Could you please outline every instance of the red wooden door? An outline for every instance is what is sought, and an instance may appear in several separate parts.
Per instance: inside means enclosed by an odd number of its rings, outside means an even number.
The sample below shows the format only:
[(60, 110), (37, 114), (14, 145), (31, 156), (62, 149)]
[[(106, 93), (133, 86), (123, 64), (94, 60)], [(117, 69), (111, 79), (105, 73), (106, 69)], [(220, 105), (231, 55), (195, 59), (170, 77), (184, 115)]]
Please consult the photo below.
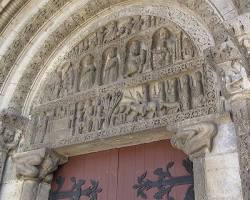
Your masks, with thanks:
[(60, 167), (55, 174), (52, 186), (51, 200), (64, 199), (71, 200), (135, 200), (146, 199), (150, 200), (157, 199), (182, 200), (194, 200), (192, 184), (193, 180), (190, 163), (187, 160), (187, 156), (179, 150), (173, 149), (169, 141), (161, 141), (148, 144), (112, 150), (74, 157), (70, 158), (68, 163)]

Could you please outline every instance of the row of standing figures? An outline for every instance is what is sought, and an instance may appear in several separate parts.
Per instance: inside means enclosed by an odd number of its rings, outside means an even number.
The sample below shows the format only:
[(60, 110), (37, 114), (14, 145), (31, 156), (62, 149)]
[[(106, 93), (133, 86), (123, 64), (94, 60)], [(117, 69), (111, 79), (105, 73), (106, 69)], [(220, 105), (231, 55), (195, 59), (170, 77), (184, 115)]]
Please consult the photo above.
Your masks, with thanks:
[(42, 136), (40, 142), (42, 142), (47, 133), (53, 131), (53, 125), (57, 120), (66, 119), (68, 120), (68, 128), (79, 134), (108, 128), (147, 119), (152, 119), (157, 117), (161, 117), (186, 111), (204, 106), (206, 102), (204, 84), (204, 78), (201, 72), (198, 71), (191, 75), (185, 75), (179, 78), (168, 80), (158, 82), (158, 92), (152, 92), (152, 85), (148, 84), (143, 85), (141, 93), (137, 92), (135, 97), (130, 96), (130, 101), (123, 101), (127, 98), (125, 94), (121, 92), (112, 94), (109, 94), (108, 98), (100, 98), (78, 102), (76, 105), (70, 105), (60, 106), (40, 116), (36, 124), (36, 131)]
[[(183, 86), (180, 86), (179, 80), (173, 80), (159, 83), (159, 87), (160, 89), (157, 97), (150, 97), (150, 94), (147, 92), (149, 87), (145, 87), (144, 90), (146, 94), (142, 94), (137, 93), (136, 100), (124, 103), (122, 102), (114, 108), (111, 115), (108, 115), (100, 101), (96, 103), (89, 100), (87, 102), (80, 104), (77, 110), (76, 125), (76, 129), (78, 133), (87, 132), (104, 129), (110, 127), (120, 125), (127, 123), (139, 121), (143, 119), (152, 119), (156, 117), (160, 117), (171, 114), (175, 114), (182, 111), (186, 111), (200, 107), (204, 106), (205, 104), (204, 88), (203, 87), (202, 80), (198, 79), (194, 85), (189, 84), (189, 77), (185, 76), (183, 79)], [(200, 71), (196, 74), (200, 79)]]
[[(142, 41), (138, 40), (133, 40), (128, 43), (127, 50), (124, 61), (124, 64), (121, 63), (121, 55), (119, 55), (118, 47), (110, 47), (104, 52), (101, 70), (97, 65), (95, 57), (91, 54), (88, 54), (83, 57), (79, 64), (75, 66), (70, 61), (55, 71), (48, 83), (45, 91), (49, 94), (45, 95), (49, 100), (66, 96), (78, 91), (84, 91), (91, 88), (96, 85), (109, 84), (114, 82), (121, 78), (133, 77), (134, 75), (139, 74), (147, 70), (153, 70), (165, 67), (167, 67), (173, 63), (173, 57), (175, 45), (169, 42), (167, 30), (163, 29), (159, 31), (159, 36), (152, 47), (150, 64), (147, 61), (148, 52), (145, 48)], [(191, 43), (188, 39), (184, 40), (183, 51), (184, 59), (189, 59), (194, 57), (194, 50)], [(152, 66), (148, 67), (148, 65)]]

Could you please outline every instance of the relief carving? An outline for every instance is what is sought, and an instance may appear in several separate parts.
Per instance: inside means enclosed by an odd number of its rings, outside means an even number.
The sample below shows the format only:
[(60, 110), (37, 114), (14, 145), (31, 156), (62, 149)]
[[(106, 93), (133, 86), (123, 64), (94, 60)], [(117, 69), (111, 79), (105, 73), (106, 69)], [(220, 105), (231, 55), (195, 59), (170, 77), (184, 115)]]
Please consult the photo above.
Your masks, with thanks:
[(153, 62), (153, 68), (158, 68), (165, 67), (173, 63), (173, 55), (170, 48), (170, 44), (168, 43), (172, 42), (170, 40), (171, 35), (169, 31), (167, 29), (163, 28), (160, 29), (160, 30), (156, 32), (153, 38), (153, 43), (152, 48), (153, 46), (152, 55), (153, 59), (152, 64)]
[(127, 49), (127, 65), (125, 75), (126, 77), (130, 77), (136, 74), (142, 73), (143, 71), (146, 60), (146, 51), (147, 50), (143, 49), (142, 42), (141, 42), (138, 40), (134, 40), (130, 43), (128, 44)]
[(103, 137), (114, 134), (164, 126), (171, 123), (212, 113), (217, 111), (215, 84), (215, 74), (210, 66), (202, 59), (196, 59), (197, 51), (185, 33), (177, 27), (166, 25), (166, 21), (154, 16), (132, 16), (113, 21), (93, 32), (78, 44), (69, 54), (68, 61), (55, 69), (44, 88), (49, 90), (42, 93), (39, 103), (35, 105), (32, 114), (30, 134), (32, 135), (30, 143), (33, 147), (49, 143), (59, 145), (64, 142), (76, 140), (81, 136), (85, 141), (95, 137)]
[(249, 82), (246, 71), (242, 63), (243, 62), (241, 62), (237, 60), (232, 60), (234, 61), (229, 62), (229, 66), (220, 68), (220, 75), (225, 95), (230, 95), (241, 92), (247, 89), (249, 89)]
[(149, 16), (132, 16), (113, 21), (101, 27), (96, 31), (92, 33), (78, 44), (69, 54), (69, 59), (62, 65), (58, 67), (50, 76), (45, 87), (40, 99), (40, 103), (45, 103), (59, 98), (63, 98), (70, 95), (93, 88), (99, 85), (104, 85), (116, 82), (122, 79), (126, 79), (146, 72), (151, 70), (156, 71), (162, 68), (167, 68), (178, 62), (189, 60), (195, 57), (197, 53), (191, 41), (184, 32), (175, 27), (168, 27), (164, 26), (165, 20), (157, 17)]
[(87, 56), (83, 58), (80, 64), (81, 69), (80, 76), (80, 83), (79, 87), (80, 91), (81, 91), (92, 88), (95, 83), (96, 79), (96, 67), (94, 61), (94, 57), (91, 55), (87, 55)]
[(107, 50), (104, 56), (104, 64), (105, 62), (103, 69), (104, 67), (103, 78), (103, 84), (108, 84), (117, 81), (117, 80), (119, 76), (119, 61), (118, 57), (117, 48), (113, 47), (111, 47), (111, 48)]

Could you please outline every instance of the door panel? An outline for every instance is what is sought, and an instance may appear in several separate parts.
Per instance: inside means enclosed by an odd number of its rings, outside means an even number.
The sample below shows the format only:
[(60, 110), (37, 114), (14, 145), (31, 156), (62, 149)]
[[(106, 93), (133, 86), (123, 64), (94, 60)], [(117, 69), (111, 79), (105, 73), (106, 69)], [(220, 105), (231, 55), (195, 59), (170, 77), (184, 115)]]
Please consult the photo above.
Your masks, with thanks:
[[(58, 199), (91, 200), (139, 200), (145, 198), (151, 200), (156, 199), (161, 197), (155, 197), (159, 190), (163, 192), (162, 199), (167, 199), (167, 194), (166, 190), (170, 188), (166, 184), (169, 180), (175, 183), (173, 187), (170, 189), (169, 200), (174, 197), (174, 200), (192, 200), (192, 198), (185, 198), (188, 188), (192, 189), (190, 186), (193, 180), (192, 175), (189, 174), (183, 164), (183, 160), (187, 160), (187, 156), (179, 150), (173, 149), (169, 141), (161, 141), (152, 143), (107, 151), (78, 156), (70, 158), (68, 163), (60, 167), (55, 174), (53, 183), (52, 184), (52, 194), (50, 198), (54, 200)], [(58, 189), (58, 177), (62, 177), (66, 180), (61, 182), (62, 187)], [(147, 173), (142, 182), (138, 183), (138, 177), (141, 177), (146, 171)], [(142, 187), (147, 184), (147, 189), (143, 188), (137, 197), (138, 186)], [(162, 168), (161, 175), (154, 174), (154, 171), (158, 168)], [(172, 162), (175, 162), (169, 168), (169, 170), (166, 170), (166, 165)], [(95, 187), (95, 183), (91, 184), (91, 180), (98, 181), (99, 185)], [(83, 184), (78, 180), (84, 179), (87, 183)], [(170, 172), (172, 177), (163, 176)], [(90, 190), (87, 189), (91, 187), (92, 195), (89, 194)], [(158, 189), (159, 185), (161, 183), (161, 189)], [(76, 181), (70, 178), (75, 177)], [(136, 184), (137, 188), (133, 188)], [(78, 183), (82, 186), (77, 186)], [(74, 189), (71, 188), (75, 185)]]

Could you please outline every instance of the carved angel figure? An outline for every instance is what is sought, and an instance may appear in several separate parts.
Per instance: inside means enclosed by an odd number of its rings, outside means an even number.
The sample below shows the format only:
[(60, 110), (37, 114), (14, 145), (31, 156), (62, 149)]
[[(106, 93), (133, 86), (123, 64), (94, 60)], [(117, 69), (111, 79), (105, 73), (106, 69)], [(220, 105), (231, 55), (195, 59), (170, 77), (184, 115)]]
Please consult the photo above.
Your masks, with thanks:
[(153, 68), (155, 69), (163, 67), (167, 65), (172, 64), (172, 56), (170, 51), (168, 47), (168, 41), (170, 37), (170, 33), (167, 29), (163, 28), (161, 28), (158, 33), (154, 37), (154, 42), (153, 46), (154, 48), (152, 52), (153, 64)]
[(141, 73), (143, 70), (144, 65), (146, 61), (146, 51), (141, 47), (141, 43), (137, 40), (133, 40), (135, 41), (132, 41), (131, 46), (130, 45), (127, 61), (127, 70), (126, 75), (128, 76), (132, 76), (137, 73)]
[(89, 89), (95, 84), (96, 74), (96, 67), (94, 63), (94, 59), (92, 55), (87, 55), (81, 62), (80, 66), (81, 68), (80, 84), (79, 89), (80, 87), (80, 91), (87, 90), (85, 89)]
[(119, 61), (117, 55), (117, 48), (110, 48), (107, 52), (105, 62), (103, 76), (103, 83), (106, 84), (114, 82), (118, 79), (119, 73)]

